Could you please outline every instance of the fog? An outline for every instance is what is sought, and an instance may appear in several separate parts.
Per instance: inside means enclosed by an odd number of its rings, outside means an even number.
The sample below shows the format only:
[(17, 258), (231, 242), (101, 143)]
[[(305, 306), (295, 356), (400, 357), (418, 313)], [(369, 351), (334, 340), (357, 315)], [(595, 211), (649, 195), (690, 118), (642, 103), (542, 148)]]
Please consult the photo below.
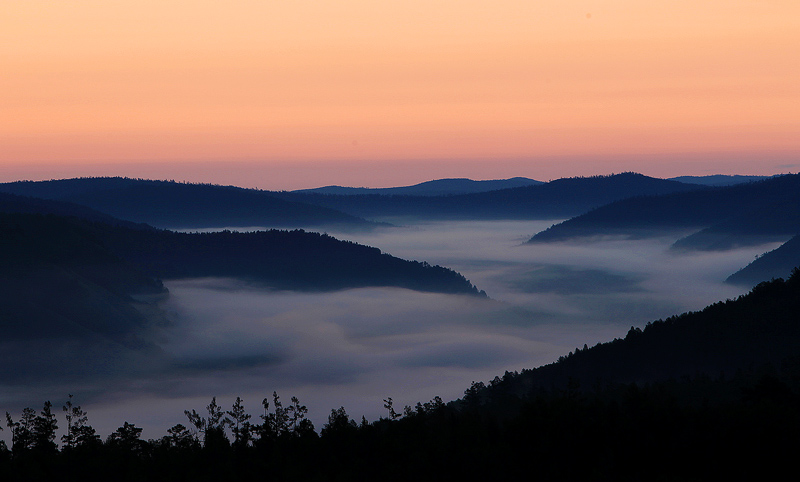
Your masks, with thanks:
[(275, 391), (286, 401), (293, 395), (309, 407), (309, 416), (319, 430), (333, 407), (344, 406), (353, 419), (385, 417), (382, 399), (392, 396), (396, 407), (441, 396), (445, 401), (459, 397), (472, 381), (489, 380), (502, 373), (550, 363), (573, 349), (624, 336), (629, 328), (740, 295), (746, 290), (721, 283), (726, 277), (777, 244), (717, 253), (675, 254), (667, 248), (686, 232), (649, 240), (598, 239), (577, 243), (522, 245), (531, 236), (553, 222), (484, 221), (478, 222), (434, 222), (362, 233), (328, 233), (334, 236), (374, 246), (401, 258), (422, 260), (456, 269), (489, 295), (489, 299), (387, 288), (366, 288), (324, 293), (305, 293), (259, 289), (228, 278), (166, 281), (171, 296), (161, 304), (171, 322), (152, 335), (158, 351), (120, 355), (102, 371), (61, 370), (58, 380), (25, 377), (24, 366), (16, 377), (2, 375), (0, 407), (16, 416), (27, 404), (39, 409), (48, 398), (58, 409), (70, 392), (89, 413), (90, 422), (103, 437), (127, 420), (145, 428), (144, 437), (159, 437), (174, 423), (187, 423), (183, 409), (203, 411), (213, 395), (226, 408), (240, 395), (251, 414), (260, 414), (260, 401)]

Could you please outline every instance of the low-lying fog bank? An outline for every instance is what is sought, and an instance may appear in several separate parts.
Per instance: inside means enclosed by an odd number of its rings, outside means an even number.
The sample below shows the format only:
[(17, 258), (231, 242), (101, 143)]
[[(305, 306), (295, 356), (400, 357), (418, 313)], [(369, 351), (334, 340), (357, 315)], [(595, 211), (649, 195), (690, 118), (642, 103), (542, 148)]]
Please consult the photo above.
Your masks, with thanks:
[[(354, 419), (384, 416), (383, 399), (391, 396), (398, 407), (439, 396), (447, 401), (460, 396), (473, 380), (487, 380), (505, 372), (546, 364), (574, 349), (625, 335), (629, 327), (707, 305), (747, 291), (722, 283), (726, 277), (774, 245), (714, 253), (676, 254), (667, 250), (677, 237), (633, 241), (609, 240), (589, 243), (522, 245), (529, 237), (553, 222), (498, 221), (429, 223), (366, 233), (328, 233), (374, 247), (399, 257), (426, 261), (455, 269), (488, 293), (491, 299), (424, 293), (388, 288), (367, 288), (324, 293), (301, 293), (255, 289), (233, 280), (209, 279), (166, 282), (171, 295), (162, 305), (173, 321), (156, 339), (162, 353), (150, 355), (147, 370), (126, 370), (124, 376), (64, 376), (57, 382), (17, 377), (13, 384), (2, 381), (1, 408), (16, 417), (26, 404), (37, 409), (49, 398), (58, 409), (70, 392), (89, 413), (90, 422), (104, 437), (126, 420), (145, 428), (144, 437), (162, 436), (175, 423), (187, 424), (183, 409), (203, 411), (212, 396), (228, 409), (236, 396), (242, 396), (250, 413), (257, 417), (261, 400), (276, 391), (286, 402), (293, 395), (309, 407), (309, 414), (319, 430), (332, 409), (343, 405)], [(144, 363), (144, 357), (121, 362), (132, 366)]]

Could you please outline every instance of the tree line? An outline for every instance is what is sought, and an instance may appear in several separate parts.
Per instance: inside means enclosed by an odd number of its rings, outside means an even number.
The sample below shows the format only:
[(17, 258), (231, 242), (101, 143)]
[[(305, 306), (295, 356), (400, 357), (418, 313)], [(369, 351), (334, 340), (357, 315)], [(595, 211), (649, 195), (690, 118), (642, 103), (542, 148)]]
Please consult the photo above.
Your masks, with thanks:
[(72, 394), (62, 407), (64, 427), (62, 437), (58, 438), (59, 421), (52, 403), (48, 400), (38, 412), (31, 407), (24, 408), (18, 418), (6, 411), (6, 429), (11, 433), (11, 448), (0, 439), (0, 480), (52, 480), (57, 477), (69, 480), (209, 480), (234, 473), (242, 477), (268, 471), (280, 480), (319, 471), (314, 465), (303, 466), (313, 460), (313, 453), (328, 452), (323, 447), (335, 446), (369, 427), (444, 409), (445, 405), (440, 397), (415, 407), (406, 406), (401, 413), (395, 412), (391, 397), (383, 401), (388, 416), (371, 423), (363, 416), (360, 424), (351, 419), (344, 407), (333, 409), (319, 433), (307, 415), (309, 409), (293, 396), (286, 405), (274, 391), (272, 396), (261, 400), (261, 413), (256, 417), (247, 412), (241, 397), (237, 397), (229, 409), (223, 408), (214, 396), (203, 411), (185, 410), (186, 424), (178, 423), (168, 429), (165, 435), (155, 439), (142, 439), (142, 427), (126, 421), (103, 440), (89, 422), (88, 413), (75, 403)]
[[(397, 410), (389, 397), (383, 402), (388, 414), (373, 422), (352, 420), (343, 407), (333, 409), (319, 433), (306, 417), (307, 409), (294, 397), (284, 405), (276, 394), (262, 401), (263, 412), (254, 418), (246, 412), (240, 397), (226, 410), (213, 398), (204, 411), (186, 410), (186, 424), (176, 424), (158, 439), (143, 440), (142, 429), (127, 421), (102, 441), (88, 423), (86, 412), (70, 400), (62, 407), (67, 425), (59, 447), (54, 436), (58, 426), (52, 405), (47, 402), (39, 413), (27, 408), (17, 420), (7, 414), (7, 427), (12, 430), (12, 448), (0, 447), (0, 480), (118, 480), (122, 481), (291, 480), (486, 480), (506, 479), (567, 480), (748, 480), (778, 477), (792, 469), (800, 443), (800, 393), (796, 384), (797, 366), (770, 371), (755, 369), (761, 375), (713, 379), (703, 376), (647, 384), (621, 383), (588, 388), (571, 379), (565, 388), (538, 390), (521, 397), (505, 389), (516, 374), (507, 374), (488, 383), (474, 382), (462, 399), (446, 404), (439, 398)], [(682, 393), (695, 393), (694, 403), (681, 403)], [(494, 389), (495, 395), (487, 400), (481, 393)]]

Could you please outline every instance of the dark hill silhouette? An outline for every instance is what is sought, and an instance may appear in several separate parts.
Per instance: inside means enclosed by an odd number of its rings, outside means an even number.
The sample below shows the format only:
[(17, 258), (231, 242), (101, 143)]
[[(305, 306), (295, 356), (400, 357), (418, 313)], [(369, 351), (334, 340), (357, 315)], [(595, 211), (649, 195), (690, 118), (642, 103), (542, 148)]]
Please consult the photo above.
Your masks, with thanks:
[(118, 178), (82, 178), (36, 182), (28, 181), (0, 184), (0, 191), (15, 194), (47, 199), (67, 201), (86, 206), (118, 218), (165, 228), (241, 227), (248, 226), (298, 227), (324, 227), (331, 226), (354, 229), (369, 229), (375, 225), (362, 219), (327, 208), (281, 199), (269, 192), (228, 186), (180, 183), (169, 181), (156, 181), (116, 177)]
[(310, 193), (344, 195), (367, 194), (424, 196), (439, 196), (483, 192), (518, 187), (543, 184), (542, 182), (523, 177), (515, 177), (510, 179), (498, 180), (483, 180), (477, 181), (464, 178), (441, 179), (428, 181), (409, 186), (382, 188), (376, 188), (329, 186), (291, 191), (297, 193)]
[[(687, 192), (631, 198), (609, 204), (563, 222), (533, 236), (529, 242), (563, 241), (574, 238), (610, 235), (648, 235), (681, 230), (702, 229), (716, 225), (720, 236), (740, 235), (745, 243), (747, 235), (777, 235), (790, 236), (797, 233), (790, 221), (797, 215), (800, 204), (800, 175), (785, 175), (757, 182), (725, 187), (708, 188)], [(776, 206), (784, 207), (776, 210)]]
[[(328, 290), (372, 286), (391, 286), (426, 291), (478, 295), (479, 291), (461, 275), (449, 269), (421, 262), (398, 259), (375, 248), (335, 239), (331, 236), (299, 230), (291, 231), (275, 230), (245, 233), (227, 231), (212, 233), (182, 233), (152, 228), (142, 229), (50, 215), (2, 214), (7, 243), (5, 256), (11, 273), (28, 274), (36, 271), (38, 264), (57, 254), (61, 263), (69, 263), (73, 272), (83, 275), (93, 274), (92, 281), (123, 296), (130, 291), (115, 287), (123, 266), (135, 266), (142, 275), (160, 279), (207, 277), (224, 277), (239, 278), (277, 289), (300, 290)], [(104, 263), (91, 262), (82, 253), (90, 249), (106, 256)], [(20, 229), (24, 236), (11, 236)]]
[(792, 268), (800, 265), (800, 235), (794, 237), (776, 249), (762, 255), (745, 267), (728, 277), (725, 281), (730, 283), (747, 286), (752, 286), (758, 283), (776, 278), (782, 278), (788, 276)]
[(164, 279), (207, 277), (230, 277), (243, 279), (277, 289), (300, 290), (332, 290), (357, 287), (376, 286), (399, 287), (423, 291), (479, 295), (478, 289), (456, 271), (422, 262), (401, 260), (377, 249), (347, 241), (341, 241), (327, 235), (299, 230), (289, 231), (276, 230), (242, 233), (227, 231), (208, 233), (182, 233), (164, 230), (140, 231), (98, 224), (93, 228), (109, 249), (153, 276)]
[[(138, 335), (152, 321), (147, 314), (153, 311), (141, 300), (133, 300), (135, 295), (164, 295), (165, 291), (161, 283), (124, 261), (107, 249), (99, 239), (76, 219), (47, 215), (12, 213), (0, 213), (0, 323), (5, 341), (16, 338), (83, 338), (90, 336), (105, 338), (128, 347), (140, 348), (146, 345)], [(118, 227), (133, 232), (145, 232), (140, 230)]]
[(398, 217), (413, 217), (425, 219), (556, 219), (575, 215), (612, 201), (645, 194), (661, 194), (701, 189), (704, 187), (649, 177), (634, 173), (625, 173), (615, 175), (558, 179), (544, 184), (477, 193), (447, 196), (349, 195), (330, 195), (310, 193), (279, 193), (284, 198), (332, 208), (365, 218)]

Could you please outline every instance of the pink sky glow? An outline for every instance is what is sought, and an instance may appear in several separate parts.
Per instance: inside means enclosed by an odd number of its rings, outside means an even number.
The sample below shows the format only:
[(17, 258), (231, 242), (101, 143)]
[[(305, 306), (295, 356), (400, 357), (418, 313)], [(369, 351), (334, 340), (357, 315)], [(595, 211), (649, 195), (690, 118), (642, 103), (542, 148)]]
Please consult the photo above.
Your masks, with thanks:
[(105, 175), (177, 179), (276, 189), (295, 189), (330, 184), (377, 187), (409, 184), (440, 177), (501, 178), (521, 175), (541, 180), (633, 170), (660, 177), (722, 173), (767, 174), (798, 171), (800, 154), (800, 3), (792, 0), (622, 1), (561, 0), (480, 2), (471, 0), (294, 2), (171, 0), (56, 2), (37, 0), (6, 0), (0, 10), (0, 181)]

